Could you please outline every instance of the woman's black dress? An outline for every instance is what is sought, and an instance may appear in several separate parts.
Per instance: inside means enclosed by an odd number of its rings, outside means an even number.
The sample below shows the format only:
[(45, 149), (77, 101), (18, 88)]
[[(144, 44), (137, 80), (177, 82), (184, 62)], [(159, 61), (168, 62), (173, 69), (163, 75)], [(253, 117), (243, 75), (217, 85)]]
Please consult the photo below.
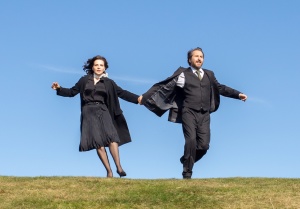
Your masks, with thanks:
[(103, 147), (108, 146), (111, 142), (115, 142), (119, 143), (120, 141), (116, 128), (114, 126), (112, 119), (105, 103), (107, 95), (107, 92), (102, 79), (94, 85), (94, 79), (90, 78), (87, 83), (83, 94), (83, 98), (84, 104), (82, 108), (81, 119), (81, 136), (79, 148), (79, 151), (86, 151)]

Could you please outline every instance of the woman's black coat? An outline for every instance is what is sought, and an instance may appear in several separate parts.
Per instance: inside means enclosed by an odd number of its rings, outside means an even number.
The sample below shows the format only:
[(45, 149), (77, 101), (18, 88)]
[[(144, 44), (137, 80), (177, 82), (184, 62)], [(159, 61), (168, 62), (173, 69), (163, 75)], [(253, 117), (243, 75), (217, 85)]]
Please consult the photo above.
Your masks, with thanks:
[[(119, 146), (126, 143), (131, 142), (131, 139), (128, 127), (123, 112), (120, 107), (120, 104), (118, 98), (119, 97), (126, 101), (131, 102), (137, 104), (139, 96), (121, 88), (112, 80), (108, 78), (104, 77), (100, 79), (102, 79), (104, 83), (107, 93), (107, 98), (105, 102), (108, 108), (110, 114), (112, 118), (113, 123), (118, 133), (120, 140)], [(79, 93), (80, 93), (81, 105), (81, 110), (84, 105), (83, 96), (84, 89), (88, 79), (92, 77), (92, 75), (87, 75), (80, 78), (78, 82), (71, 88), (66, 88), (60, 87), (57, 91), (57, 95), (68, 97), (73, 97)]]

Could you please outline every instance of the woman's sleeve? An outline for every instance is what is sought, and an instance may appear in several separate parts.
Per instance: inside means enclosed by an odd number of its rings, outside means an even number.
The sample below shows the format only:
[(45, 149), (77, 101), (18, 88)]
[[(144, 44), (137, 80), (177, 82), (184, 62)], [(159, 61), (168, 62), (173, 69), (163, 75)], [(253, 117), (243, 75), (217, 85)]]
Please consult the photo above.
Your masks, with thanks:
[(118, 97), (119, 97), (124, 100), (128, 102), (129, 102), (133, 103), (138, 104), (138, 98), (139, 96), (129, 91), (125, 90), (120, 87), (114, 82), (113, 82), (115, 86)]
[(57, 95), (65, 97), (73, 97), (77, 95), (80, 91), (80, 87), (82, 82), (82, 78), (71, 88), (67, 88), (61, 87), (57, 89)]

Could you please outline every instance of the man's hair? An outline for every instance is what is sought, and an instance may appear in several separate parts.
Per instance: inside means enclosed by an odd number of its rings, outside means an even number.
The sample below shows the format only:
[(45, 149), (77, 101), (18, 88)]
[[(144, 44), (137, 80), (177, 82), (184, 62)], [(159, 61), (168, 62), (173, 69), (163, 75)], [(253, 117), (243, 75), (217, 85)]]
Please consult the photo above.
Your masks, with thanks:
[(190, 64), (189, 60), (192, 56), (193, 52), (197, 50), (202, 52), (203, 54), (203, 59), (204, 57), (204, 53), (202, 49), (203, 48), (197, 47), (195, 48), (194, 48), (188, 51), (187, 56), (187, 61), (190, 66)]

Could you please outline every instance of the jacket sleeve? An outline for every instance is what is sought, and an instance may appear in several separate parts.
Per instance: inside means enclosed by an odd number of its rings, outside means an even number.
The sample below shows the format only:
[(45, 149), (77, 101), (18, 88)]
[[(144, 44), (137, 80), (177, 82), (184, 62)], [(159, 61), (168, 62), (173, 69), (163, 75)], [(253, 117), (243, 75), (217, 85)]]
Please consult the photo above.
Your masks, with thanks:
[(119, 97), (124, 100), (128, 102), (135, 103), (133, 104), (138, 104), (138, 98), (139, 96), (133, 93), (123, 89), (117, 85), (114, 81), (112, 81), (115, 87), (118, 97)]
[(143, 94), (142, 103), (145, 107), (160, 117), (167, 111), (172, 108), (178, 108), (176, 101), (175, 103), (176, 93), (176, 83), (180, 74), (180, 73), (185, 69), (180, 67), (175, 71), (173, 75), (162, 81), (153, 85), (147, 92)]
[(82, 80), (82, 78), (71, 88), (67, 88), (61, 87), (57, 89), (57, 95), (65, 97), (73, 97), (77, 95), (79, 92), (80, 94), (80, 88)]
[(216, 78), (213, 72), (211, 71), (212, 72), (214, 84), (216, 85), (220, 94), (221, 95), (227, 97), (238, 99), (239, 99), (239, 94), (242, 93), (232, 88), (225, 85), (219, 83)]
[(148, 91), (143, 94), (142, 102), (140, 102), (144, 105), (149, 98), (154, 94), (161, 88), (161, 84), (159, 83), (157, 83), (153, 85)]
[(169, 88), (172, 87), (172, 88), (174, 87), (172, 83), (172, 81), (177, 81), (178, 77), (183, 70), (185, 70), (184, 68), (180, 67), (179, 67), (172, 75), (164, 80), (157, 83), (152, 86), (148, 91), (143, 94), (142, 102), (143, 106), (149, 98), (155, 94), (160, 90), (164, 88), (165, 85), (167, 89), (165, 90), (169, 92)]

